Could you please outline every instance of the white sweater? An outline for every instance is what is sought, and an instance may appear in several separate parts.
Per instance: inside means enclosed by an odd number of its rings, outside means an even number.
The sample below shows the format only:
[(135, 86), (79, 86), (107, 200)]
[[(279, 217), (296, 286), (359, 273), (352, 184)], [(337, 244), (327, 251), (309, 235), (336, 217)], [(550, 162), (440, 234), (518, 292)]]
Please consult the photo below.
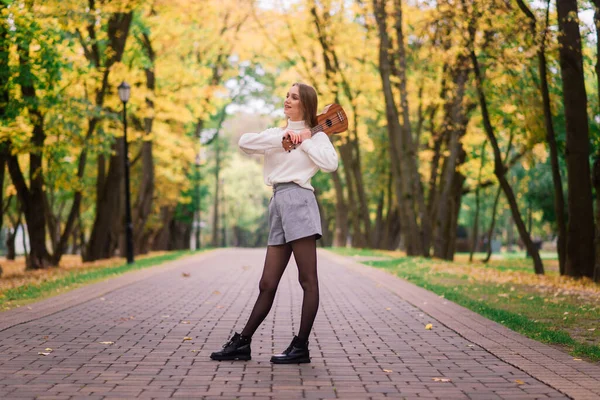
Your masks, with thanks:
[(310, 139), (306, 139), (296, 149), (286, 152), (282, 146), (282, 141), (285, 131), (291, 130), (297, 133), (306, 127), (304, 121), (288, 121), (288, 128), (271, 128), (259, 133), (244, 133), (239, 140), (239, 146), (246, 154), (264, 154), (264, 182), (271, 187), (274, 183), (294, 182), (302, 187), (315, 191), (309, 182), (319, 169), (327, 172), (334, 172), (338, 166), (338, 155), (329, 138), (324, 132), (318, 132)]

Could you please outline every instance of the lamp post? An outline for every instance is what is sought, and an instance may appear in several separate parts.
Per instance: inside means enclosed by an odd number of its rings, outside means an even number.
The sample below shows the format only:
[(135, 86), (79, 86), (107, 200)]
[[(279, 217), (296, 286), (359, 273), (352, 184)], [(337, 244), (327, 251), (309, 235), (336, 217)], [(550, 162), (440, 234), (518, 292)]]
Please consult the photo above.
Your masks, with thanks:
[(123, 102), (123, 115), (124, 137), (124, 152), (125, 174), (125, 188), (126, 210), (126, 224), (125, 228), (126, 238), (126, 251), (127, 263), (131, 265), (134, 261), (133, 244), (133, 230), (131, 218), (130, 191), (129, 169), (130, 167), (128, 155), (127, 128), (127, 123), (126, 106), (130, 96), (130, 91), (131, 87), (124, 80), (118, 87), (118, 92), (120, 100)]

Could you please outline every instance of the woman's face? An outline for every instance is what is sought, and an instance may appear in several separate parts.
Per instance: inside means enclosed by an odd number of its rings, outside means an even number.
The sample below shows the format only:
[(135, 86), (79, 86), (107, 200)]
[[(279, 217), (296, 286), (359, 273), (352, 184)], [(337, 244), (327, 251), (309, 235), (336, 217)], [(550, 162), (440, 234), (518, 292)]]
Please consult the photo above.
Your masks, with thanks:
[(293, 121), (299, 121), (303, 119), (303, 107), (300, 98), (299, 90), (298, 86), (292, 86), (289, 90), (286, 96), (286, 100), (284, 102), (284, 111), (285, 115)]

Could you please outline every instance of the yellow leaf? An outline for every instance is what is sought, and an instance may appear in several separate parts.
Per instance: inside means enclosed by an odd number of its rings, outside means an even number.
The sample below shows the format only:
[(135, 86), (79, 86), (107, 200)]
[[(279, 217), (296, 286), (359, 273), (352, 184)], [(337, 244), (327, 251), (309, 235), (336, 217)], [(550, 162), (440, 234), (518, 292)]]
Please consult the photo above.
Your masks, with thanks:
[(186, 341), (192, 340), (192, 338), (190, 337), (184, 337), (183, 340)]
[(389, 311), (392, 309), (389, 307), (387, 307), (386, 310)]
[(111, 345), (115, 343), (112, 341), (103, 341), (98, 343), (102, 344)]
[(447, 378), (437, 378), (436, 377), (432, 378), (433, 381), (438, 382), (451, 382), (451, 379)]
[(394, 372), (392, 370), (388, 369), (383, 369), (384, 372), (389, 373)]
[(431, 330), (433, 326), (432, 324), (427, 324), (425, 327), (426, 330)]
[(577, 361), (581, 361), (583, 360), (579, 358), (575, 358), (572, 360)]
[(521, 380), (517, 380), (519, 379), (515, 380), (516, 383), (520, 385), (525, 384), (525, 382)]

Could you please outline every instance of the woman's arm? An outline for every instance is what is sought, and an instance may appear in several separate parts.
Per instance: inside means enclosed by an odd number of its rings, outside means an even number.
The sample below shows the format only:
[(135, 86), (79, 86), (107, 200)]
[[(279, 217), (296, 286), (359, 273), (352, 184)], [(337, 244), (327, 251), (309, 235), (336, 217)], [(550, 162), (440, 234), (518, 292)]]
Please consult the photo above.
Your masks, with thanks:
[(319, 168), (325, 172), (332, 172), (336, 170), (338, 166), (338, 155), (328, 136), (323, 132), (318, 132), (310, 139), (303, 140), (299, 148), (306, 152), (311, 159)]
[(238, 145), (246, 154), (263, 154), (267, 150), (275, 148), (282, 148), (282, 141), (283, 135), (280, 128), (270, 128), (260, 133), (245, 133), (240, 137)]

